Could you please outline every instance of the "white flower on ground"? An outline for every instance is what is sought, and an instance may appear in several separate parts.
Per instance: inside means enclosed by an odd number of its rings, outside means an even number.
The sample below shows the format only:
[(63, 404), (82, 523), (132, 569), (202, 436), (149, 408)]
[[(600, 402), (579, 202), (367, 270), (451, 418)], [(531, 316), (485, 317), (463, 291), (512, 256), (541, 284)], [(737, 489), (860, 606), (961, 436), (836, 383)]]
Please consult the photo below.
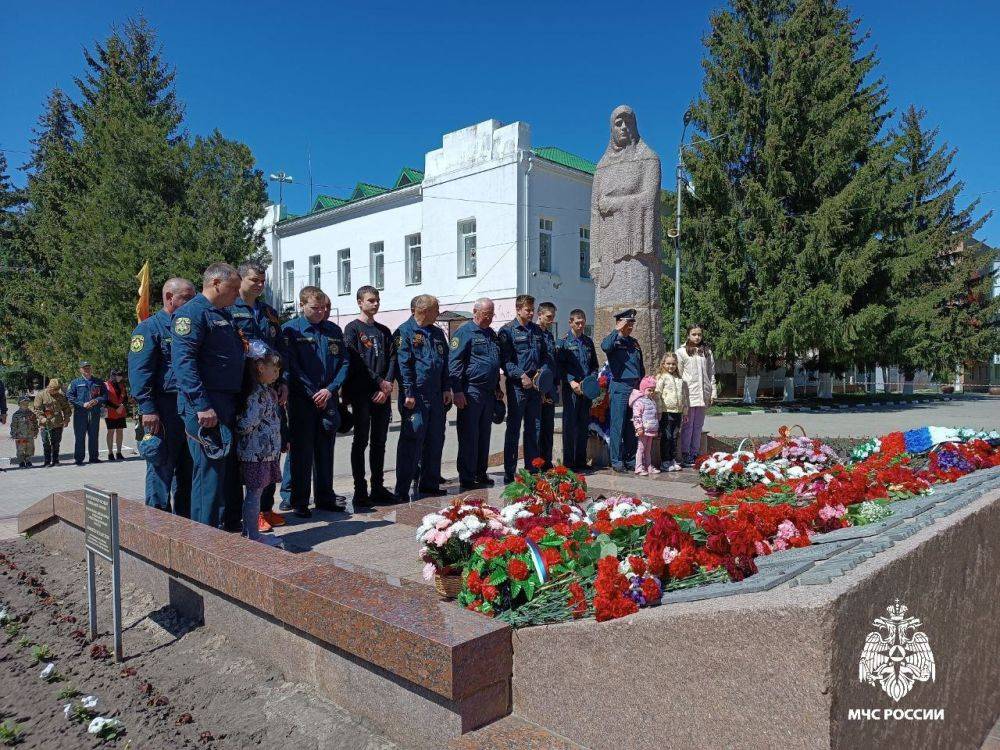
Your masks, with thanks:
[(91, 721), (88, 727), (88, 733), (96, 735), (101, 733), (104, 729), (112, 729), (122, 727), (122, 722), (117, 719), (98, 716)]
[(70, 719), (70, 713), (72, 709), (72, 703), (67, 703), (64, 707), (64, 716), (68, 719)]
[(54, 663), (47, 663), (42, 671), (41, 670), (40, 677), (41, 679), (45, 680), (51, 676), (55, 672), (55, 667)]
[(94, 695), (89, 695), (81, 699), (81, 703), (83, 707), (89, 710), (95, 708), (98, 702), (98, 697)]

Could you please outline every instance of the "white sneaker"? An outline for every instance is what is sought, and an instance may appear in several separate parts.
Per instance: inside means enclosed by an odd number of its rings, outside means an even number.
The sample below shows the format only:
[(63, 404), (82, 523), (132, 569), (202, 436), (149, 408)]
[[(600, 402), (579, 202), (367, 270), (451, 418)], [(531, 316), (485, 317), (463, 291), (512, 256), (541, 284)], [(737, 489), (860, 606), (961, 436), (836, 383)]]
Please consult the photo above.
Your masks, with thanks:
[(672, 471), (673, 462), (669, 461), (663, 461), (660, 466), (661, 471), (667, 472)]
[(666, 471), (673, 472), (678, 472), (682, 470), (682, 466), (675, 461), (671, 462), (671, 466)]

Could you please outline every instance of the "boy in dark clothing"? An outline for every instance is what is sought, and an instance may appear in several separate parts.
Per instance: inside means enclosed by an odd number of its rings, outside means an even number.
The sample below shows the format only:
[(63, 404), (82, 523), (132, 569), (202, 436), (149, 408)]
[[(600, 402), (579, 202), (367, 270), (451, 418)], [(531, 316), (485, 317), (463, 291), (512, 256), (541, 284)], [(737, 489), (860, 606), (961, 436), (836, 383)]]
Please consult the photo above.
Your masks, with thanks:
[[(348, 323), (344, 329), (345, 341), (351, 356), (350, 375), (344, 390), (354, 415), (354, 431), (351, 455), (352, 472), (354, 481), (354, 507), (370, 507), (376, 503), (384, 504), (393, 502), (395, 495), (384, 487), (384, 462), (386, 442), (391, 415), (392, 374), (390, 368), (395, 359), (392, 355), (392, 335), (388, 328), (374, 320), (380, 305), (379, 291), (371, 286), (362, 286), (357, 291), (357, 300), (360, 312), (358, 318)], [(370, 491), (365, 472), (365, 452), (369, 444)]]

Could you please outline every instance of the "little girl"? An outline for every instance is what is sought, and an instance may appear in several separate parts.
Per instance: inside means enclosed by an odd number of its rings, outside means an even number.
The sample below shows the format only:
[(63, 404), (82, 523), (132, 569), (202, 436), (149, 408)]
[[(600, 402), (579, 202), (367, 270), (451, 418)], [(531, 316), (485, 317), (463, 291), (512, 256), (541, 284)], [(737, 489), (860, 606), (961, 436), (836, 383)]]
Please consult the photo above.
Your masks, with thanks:
[(681, 467), (675, 460), (676, 437), (680, 425), (686, 421), (689, 407), (688, 385), (680, 376), (676, 353), (668, 352), (662, 358), (656, 380), (656, 396), (661, 414), (660, 421), (660, 443), (661, 469), (670, 472), (680, 471)]
[(280, 406), (273, 385), (279, 377), (281, 358), (260, 341), (254, 340), (249, 347), (243, 390), (244, 405), (238, 416), (237, 423), (238, 440), (237, 449), (243, 483), (247, 488), (242, 508), (243, 534), (247, 538), (280, 547), (280, 540), (263, 536), (259, 530), (260, 499), (264, 490), (271, 485), (281, 481), (282, 476), (279, 461), (282, 447)]
[(645, 376), (640, 382), (638, 390), (633, 390), (629, 400), (633, 415), (633, 423), (636, 429), (637, 445), (635, 471), (636, 475), (658, 474), (661, 470), (652, 465), (652, 440), (657, 434), (659, 427), (659, 422), (656, 404), (654, 400), (656, 381), (652, 376)]

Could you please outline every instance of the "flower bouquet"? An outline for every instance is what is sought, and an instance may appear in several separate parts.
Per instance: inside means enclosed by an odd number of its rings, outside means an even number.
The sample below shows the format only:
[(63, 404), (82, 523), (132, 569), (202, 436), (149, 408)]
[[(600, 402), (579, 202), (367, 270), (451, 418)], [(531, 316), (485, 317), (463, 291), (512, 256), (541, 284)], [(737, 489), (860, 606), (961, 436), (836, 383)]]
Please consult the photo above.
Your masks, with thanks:
[(438, 512), (425, 515), (416, 533), (416, 539), (423, 544), (419, 554), (424, 563), (423, 575), (426, 580), (434, 580), (439, 591), (445, 598), (454, 598), (461, 580), (460, 575), (472, 556), (474, 545), (481, 540), (496, 538), (514, 531), (504, 524), (499, 510), (478, 499), (455, 500), (450, 506)]
[(770, 461), (774, 459), (782, 459), (790, 465), (798, 466), (810, 473), (840, 462), (839, 456), (831, 447), (818, 440), (810, 438), (804, 433), (800, 436), (790, 436), (788, 426), (781, 426), (778, 431), (778, 437), (756, 449), (756, 457), (761, 461)]

